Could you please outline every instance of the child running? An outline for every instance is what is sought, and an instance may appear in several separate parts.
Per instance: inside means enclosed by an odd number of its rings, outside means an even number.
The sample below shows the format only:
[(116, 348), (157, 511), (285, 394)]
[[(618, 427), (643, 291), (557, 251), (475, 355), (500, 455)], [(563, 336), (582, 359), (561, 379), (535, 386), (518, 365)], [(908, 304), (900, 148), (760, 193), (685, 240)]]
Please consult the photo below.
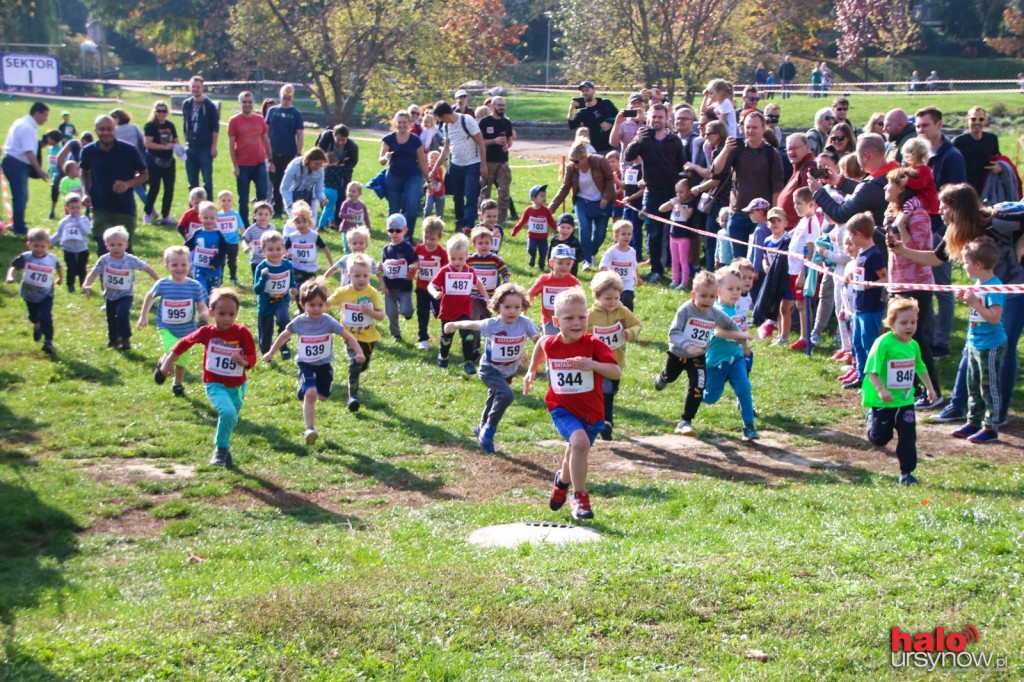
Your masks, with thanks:
[(623, 286), (621, 301), (631, 312), (634, 308), (634, 288), (642, 283), (638, 271), (639, 266), (635, 249), (630, 246), (633, 234), (633, 224), (627, 220), (617, 220), (613, 226), (613, 233), (614, 243), (604, 254), (601, 259), (600, 270), (612, 270), (621, 278)]
[(62, 282), (63, 270), (56, 256), (49, 253), (50, 235), (45, 228), (34, 228), (27, 234), (27, 244), (29, 251), (24, 252), (13, 260), (6, 274), (6, 283), (11, 284), (15, 283), (15, 271), (22, 271), (20, 294), (27, 306), (29, 320), (33, 325), (33, 341), (45, 340), (41, 349), (48, 354), (54, 354), (53, 341), (54, 331), (52, 313), (55, 286), (59, 286)]
[(481, 222), (480, 225), (490, 231), (492, 237), (491, 252), (496, 255), (499, 253), (503, 240), (504, 233), (503, 228), (498, 222), (499, 210), (497, 201), (490, 199), (486, 199), (480, 203), (479, 213)]
[(230, 439), (236, 425), (244, 400), (247, 382), (246, 370), (253, 367), (257, 361), (255, 343), (249, 330), (243, 325), (236, 323), (241, 301), (235, 291), (229, 288), (217, 288), (210, 295), (210, 309), (214, 321), (179, 340), (162, 360), (161, 367), (164, 376), (171, 376), (174, 365), (182, 355), (197, 343), (205, 346), (203, 380), (207, 396), (218, 415), (214, 452), (209, 464), (214, 466), (233, 467), (233, 459), (230, 450)]
[(107, 253), (100, 257), (82, 285), (87, 298), (92, 296), (91, 286), (96, 279), (102, 277), (101, 283), (106, 304), (105, 308), (108, 332), (108, 347), (131, 350), (130, 338), (132, 334), (131, 309), (134, 299), (135, 270), (143, 270), (155, 281), (159, 279), (157, 273), (146, 263), (132, 254), (126, 253), (129, 240), (129, 232), (122, 226), (115, 226), (104, 231), (103, 238)]
[[(487, 290), (477, 273), (467, 265), (468, 255), (468, 240), (464, 234), (458, 233), (449, 238), (446, 244), (449, 258), (449, 264), (441, 268), (428, 287), (430, 294), (440, 302), (438, 318), (442, 323), (469, 320), (473, 309), (471, 293), (475, 289), (488, 304), (490, 300)], [(473, 362), (474, 352), (473, 339), (469, 331), (461, 330), (464, 369), (467, 374), (475, 373)], [(449, 363), (448, 359), (454, 335), (454, 333), (442, 333), (437, 363), (440, 368), (447, 368)]]
[(295, 278), (299, 285), (307, 280), (315, 277), (319, 268), (318, 259), (318, 252), (322, 250), (330, 266), (334, 263), (329, 249), (319, 234), (313, 228), (312, 210), (306, 201), (298, 201), (291, 204), (291, 218), (286, 224), (284, 232), (285, 246), (295, 271)]
[(575, 217), (570, 213), (562, 213), (559, 218), (556, 228), (557, 234), (550, 241), (550, 251), (553, 252), (556, 247), (560, 245), (565, 245), (572, 249), (575, 255), (575, 259), (570, 270), (572, 275), (578, 277), (578, 268), (583, 255), (582, 247), (578, 237), (575, 236)]
[(448, 255), (444, 248), (439, 245), (444, 229), (444, 223), (440, 217), (430, 216), (423, 220), (423, 243), (415, 245), (415, 252), (418, 258), (419, 267), (417, 271), (416, 286), (416, 309), (418, 328), (417, 349), (428, 350), (430, 337), (428, 329), (431, 313), (436, 317), (439, 311), (438, 302), (429, 294), (428, 286), (442, 267), (448, 264)]
[(734, 340), (743, 340), (748, 336), (741, 331), (735, 321), (714, 306), (718, 288), (715, 273), (702, 271), (694, 277), (690, 300), (678, 309), (669, 330), (668, 338), (669, 344), (665, 367), (655, 378), (654, 389), (660, 391), (676, 380), (685, 369), (688, 376), (688, 388), (683, 413), (674, 431), (678, 434), (693, 437), (697, 435), (692, 423), (702, 402), (705, 389), (705, 356), (707, 348), (713, 336)]
[[(272, 346), (275, 321), (277, 325), (278, 333), (282, 333), (290, 320), (289, 306), (291, 296), (297, 296), (298, 287), (292, 262), (284, 258), (285, 242), (280, 233), (272, 229), (261, 234), (260, 246), (265, 258), (255, 269), (253, 290), (257, 295), (258, 336), (261, 353), (268, 352)], [(281, 357), (286, 360), (291, 357), (291, 352), (286, 344), (281, 349)]]
[(205, 189), (201, 187), (195, 187), (190, 190), (189, 197), (189, 208), (182, 216), (178, 223), (178, 232), (182, 237), (183, 243), (187, 244), (191, 239), (194, 233), (202, 229), (202, 222), (200, 218), (198, 209), (200, 205), (207, 200), (207, 195)]
[[(171, 276), (159, 280), (147, 293), (140, 311), (137, 328), (141, 330), (147, 326), (149, 313), (155, 299), (160, 299), (156, 320), (164, 354), (158, 362), (154, 374), (154, 381), (161, 386), (166, 378), (161, 371), (164, 357), (179, 340), (197, 330), (196, 320), (198, 315), (204, 325), (209, 323), (208, 294), (203, 286), (196, 280), (189, 277), (190, 261), (188, 249), (183, 246), (171, 246), (164, 250), (164, 265)], [(186, 351), (174, 364), (174, 381), (171, 388), (174, 396), (182, 398), (185, 394), (183, 382), (191, 351)]]
[(524, 395), (528, 394), (540, 363), (547, 362), (549, 385), (545, 400), (554, 426), (566, 443), (561, 469), (556, 473), (549, 506), (555, 512), (565, 504), (570, 481), (574, 490), (571, 504), (572, 516), (577, 519), (590, 519), (594, 517), (586, 487), (589, 452), (597, 436), (604, 428), (604, 403), (602, 382), (595, 380), (595, 374), (604, 379), (617, 380), (621, 379), (621, 370), (611, 349), (602, 341), (588, 332), (588, 311), (586, 295), (580, 287), (558, 293), (555, 300), (555, 323), (559, 331), (556, 335), (546, 336), (535, 345), (531, 363), (524, 380)]
[(297, 366), (299, 377), (298, 399), (303, 401), (303, 416), (306, 428), (304, 436), (307, 445), (314, 445), (319, 436), (315, 426), (316, 402), (329, 400), (333, 382), (333, 335), (340, 335), (352, 350), (357, 362), (362, 363), (366, 359), (355, 337), (331, 316), (325, 314), (328, 298), (327, 280), (321, 276), (302, 283), (298, 298), (304, 312), (290, 321), (285, 330), (280, 333), (271, 349), (263, 357), (264, 363), (270, 363), (277, 351), (293, 336), (298, 336)]
[(356, 181), (350, 181), (346, 189), (347, 199), (340, 204), (337, 213), (338, 226), (342, 236), (343, 250), (345, 254), (350, 253), (350, 231), (364, 226), (368, 233), (371, 228), (370, 215), (366, 205), (360, 200), (363, 190), (363, 185)]
[(209, 292), (221, 285), (224, 261), (227, 253), (228, 245), (226, 240), (219, 230), (217, 220), (217, 208), (212, 202), (204, 201), (199, 204), (198, 214), (203, 228), (197, 231), (186, 241), (186, 246), (192, 251), (193, 276)]
[(934, 401), (936, 394), (920, 353), (919, 345), (912, 337), (916, 331), (918, 316), (918, 302), (914, 299), (895, 297), (889, 301), (885, 324), (892, 330), (874, 340), (864, 366), (866, 380), (862, 385), (863, 406), (870, 408), (866, 422), (867, 436), (872, 445), (883, 447), (891, 441), (895, 430), (898, 440), (896, 452), (900, 468), (899, 484), (909, 486), (919, 482), (912, 474), (917, 465), (916, 438), (916, 420), (914, 404), (914, 383), (915, 373), (920, 376), (926, 387), (928, 399)]
[[(637, 339), (642, 326), (640, 320), (620, 302), (623, 288), (622, 279), (613, 271), (598, 272), (591, 282), (591, 288), (595, 301), (590, 311), (588, 321), (588, 331), (607, 344), (612, 351), (620, 368), (625, 369), (626, 344)], [(604, 413), (605, 426), (601, 433), (602, 440), (611, 440), (614, 420), (614, 399), (619, 389), (620, 381), (604, 378), (602, 382), (602, 388), (605, 408)]]
[(51, 245), (60, 245), (64, 252), (64, 257), (66, 268), (67, 285), (69, 293), (74, 293), (76, 278), (82, 285), (87, 275), (87, 267), (89, 252), (88, 239), (92, 229), (92, 224), (88, 217), (83, 215), (83, 204), (80, 194), (68, 194), (64, 199), (64, 204), (67, 214), (59, 223), (57, 232), (51, 239)]
[(240, 214), (234, 208), (234, 194), (228, 190), (222, 190), (218, 195), (218, 203), (221, 209), (217, 216), (217, 225), (226, 242), (226, 259), (231, 282), (234, 286), (240, 286), (237, 277), (237, 259), (241, 234), (244, 224)]
[(530, 268), (537, 266), (543, 273), (547, 261), (548, 239), (549, 232), (557, 227), (552, 213), (547, 207), (546, 185), (538, 185), (531, 188), (529, 193), (531, 205), (523, 211), (518, 221), (514, 226), (512, 232), (514, 238), (525, 224), (528, 232), (528, 242), (527, 246)]
[(495, 452), (494, 437), (498, 426), (505, 412), (514, 400), (514, 393), (510, 386), (512, 380), (520, 365), (527, 337), (535, 343), (540, 337), (540, 331), (534, 322), (524, 315), (530, 305), (526, 290), (519, 285), (511, 282), (498, 287), (490, 301), (490, 309), (499, 316), (479, 322), (470, 320), (445, 323), (443, 331), (449, 335), (458, 330), (470, 330), (479, 332), (486, 340), (485, 350), (481, 359), (479, 374), (481, 381), (489, 389), (479, 425), (472, 429), (482, 449), (489, 453)]
[(360, 377), (368, 368), (376, 342), (381, 338), (374, 322), (384, 320), (385, 314), (379, 293), (369, 285), (372, 268), (372, 260), (364, 254), (350, 254), (350, 283), (334, 292), (328, 299), (328, 309), (335, 310), (346, 330), (353, 335), (358, 342), (364, 359), (359, 361), (354, 351), (349, 348), (348, 385), (349, 398), (347, 405), (350, 412), (357, 412), (360, 406), (359, 393)]
[[(493, 234), (486, 226), (477, 226), (471, 230), (470, 239), (474, 248), (474, 253), (470, 254), (467, 263), (476, 273), (486, 289), (488, 298), (484, 298), (474, 291), (472, 295), (472, 306), (471, 319), (478, 320), (489, 318), (491, 314), (488, 305), (489, 298), (500, 284), (508, 282), (510, 277), (508, 268), (503, 260), (493, 251)], [(474, 360), (479, 354), (480, 337), (475, 332), (472, 336), (474, 355)], [(468, 363), (467, 372), (472, 373), (476, 369), (470, 370), (474, 364)]]
[(244, 250), (251, 252), (250, 265), (254, 282), (257, 265), (265, 259), (261, 248), (261, 238), (264, 233), (275, 228), (270, 222), (273, 212), (272, 205), (265, 201), (260, 201), (255, 204), (253, 209), (254, 223), (248, 227), (242, 236)]
[(370, 240), (370, 229), (364, 226), (351, 228), (348, 234), (348, 245), (351, 251), (334, 263), (323, 275), (328, 278), (336, 272), (339, 274), (340, 286), (344, 287), (350, 283), (347, 272), (347, 267), (354, 255), (359, 254), (366, 256), (371, 265), (372, 273), (378, 272), (378, 264), (367, 252)]
[(553, 321), (555, 297), (561, 292), (580, 285), (579, 281), (571, 272), (575, 263), (575, 253), (569, 246), (562, 244), (552, 248), (550, 264), (553, 271), (539, 276), (529, 291), (530, 301), (534, 300), (537, 296), (541, 296), (541, 307), (543, 328), (546, 335), (553, 335), (559, 333)]
[(385, 310), (389, 323), (389, 331), (394, 343), (401, 343), (402, 339), (399, 323), (399, 314), (408, 321), (413, 316), (412, 281), (419, 266), (418, 257), (412, 243), (404, 238), (407, 232), (407, 223), (403, 214), (395, 213), (387, 218), (387, 231), (390, 242), (384, 246), (380, 268), (381, 287), (385, 303)]

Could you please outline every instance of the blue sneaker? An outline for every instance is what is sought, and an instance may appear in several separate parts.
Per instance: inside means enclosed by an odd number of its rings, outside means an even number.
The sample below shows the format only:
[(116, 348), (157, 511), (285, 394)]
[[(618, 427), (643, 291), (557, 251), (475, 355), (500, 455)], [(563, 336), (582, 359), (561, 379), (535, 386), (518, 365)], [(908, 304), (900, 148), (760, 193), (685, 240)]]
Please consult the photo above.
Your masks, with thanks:
[(447, 358), (443, 358), (439, 356), (437, 362), (438, 367), (443, 369), (449, 367), (449, 361)]
[(487, 426), (482, 429), (477, 428), (478, 434), (478, 440), (481, 447), (486, 453), (495, 453), (495, 448), (493, 440), (496, 430), (494, 427)]
[(471, 375), (476, 374), (477, 371), (475, 365), (470, 361), (466, 361), (464, 364), (464, 370), (467, 375)]
[(954, 438), (966, 439), (971, 437), (981, 431), (981, 427), (969, 421), (966, 424), (950, 433)]
[(909, 474), (901, 474), (899, 477), (899, 484), (904, 486), (908, 486), (917, 485), (919, 482), (913, 475), (908, 473)]
[(751, 441), (759, 439), (760, 437), (758, 433), (754, 428), (753, 425), (744, 425), (742, 429), (743, 437), (743, 441)]
[(961, 421), (965, 416), (964, 411), (955, 407), (953, 403), (949, 403), (939, 414), (929, 417), (928, 421), (932, 423), (948, 423)]
[(983, 444), (996, 441), (998, 440), (998, 434), (995, 430), (986, 427), (978, 431), (966, 439), (973, 444)]

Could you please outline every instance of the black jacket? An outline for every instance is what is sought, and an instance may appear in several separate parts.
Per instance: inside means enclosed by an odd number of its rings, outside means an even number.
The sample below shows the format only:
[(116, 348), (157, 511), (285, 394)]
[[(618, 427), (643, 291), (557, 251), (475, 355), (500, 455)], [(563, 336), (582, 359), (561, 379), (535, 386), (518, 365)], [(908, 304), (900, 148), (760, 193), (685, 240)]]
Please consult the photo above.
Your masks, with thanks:
[(852, 196), (843, 203), (838, 203), (823, 187), (814, 193), (814, 201), (828, 217), (838, 224), (845, 223), (856, 214), (866, 211), (870, 211), (874, 217), (875, 225), (881, 225), (883, 221), (883, 215), (887, 205), (884, 189), (887, 181), (885, 174), (859, 182), (848, 178), (843, 178), (838, 188), (842, 192)]
[[(766, 319), (778, 319), (780, 306), (789, 287), (789, 257), (779, 255), (771, 264), (766, 274), (753, 309), (752, 324), (756, 327), (760, 326)], [(788, 250), (790, 240), (787, 236), (777, 248), (781, 250)]]

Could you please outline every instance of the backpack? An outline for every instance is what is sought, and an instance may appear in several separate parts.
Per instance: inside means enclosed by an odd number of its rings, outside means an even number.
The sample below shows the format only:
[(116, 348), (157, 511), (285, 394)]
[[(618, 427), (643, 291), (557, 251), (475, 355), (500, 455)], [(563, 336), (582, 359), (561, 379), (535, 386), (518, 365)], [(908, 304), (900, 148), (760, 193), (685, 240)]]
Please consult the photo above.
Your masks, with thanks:
[[(469, 132), (468, 127), (465, 121), (466, 114), (459, 113), (459, 121), (465, 133), (468, 138), (472, 139), (473, 135)], [(443, 128), (446, 138), (450, 139), (450, 135), (448, 133), (448, 129), (451, 124), (444, 124)], [(475, 147), (475, 153), (479, 158), (479, 149)]]

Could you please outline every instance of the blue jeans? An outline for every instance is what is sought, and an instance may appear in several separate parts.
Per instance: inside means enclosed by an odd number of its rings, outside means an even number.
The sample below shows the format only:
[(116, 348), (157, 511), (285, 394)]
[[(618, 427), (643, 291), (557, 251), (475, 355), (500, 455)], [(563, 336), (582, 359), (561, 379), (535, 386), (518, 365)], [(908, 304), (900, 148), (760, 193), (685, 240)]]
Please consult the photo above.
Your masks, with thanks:
[(328, 188), (324, 187), (324, 193), (328, 200), (328, 204), (322, 210), (319, 221), (318, 227), (319, 231), (328, 226), (330, 222), (334, 221), (337, 211), (337, 207), (338, 191), (333, 188)]
[(215, 196), (213, 192), (213, 161), (209, 144), (197, 145), (190, 144), (187, 149), (185, 163), (189, 189), (199, 186), (200, 172), (203, 178), (203, 186), (207, 194), (208, 200), (215, 201)]
[(27, 227), (25, 221), (25, 211), (28, 200), (28, 182), (30, 166), (8, 155), (4, 157), (0, 166), (7, 179), (11, 194), (13, 233), (21, 235), (27, 234)]
[(423, 191), (423, 177), (421, 173), (406, 176), (394, 174), (389, 171), (385, 177), (385, 187), (389, 214), (401, 213), (406, 218), (408, 230), (404, 238), (408, 241), (412, 241), (419, 210), (420, 197)]
[(219, 448), (228, 448), (230, 444), (230, 438), (237, 423), (239, 414), (243, 404), (246, 390), (246, 384), (230, 388), (218, 383), (204, 383), (207, 396), (218, 415), (215, 444)]
[(593, 264), (595, 259), (595, 252), (605, 241), (610, 214), (610, 208), (606, 208), (607, 214), (594, 218), (589, 217), (585, 202), (578, 198), (574, 207), (576, 215), (584, 261)]
[[(648, 253), (651, 263), (651, 274), (664, 275), (664, 267), (662, 259), (663, 232), (665, 227), (663, 223), (648, 218), (646, 222)], [(647, 188), (643, 197), (644, 210), (649, 214), (658, 216), (662, 218), (669, 218), (670, 214), (661, 212), (657, 209), (675, 194), (674, 188), (660, 189)]]
[(471, 228), (475, 226), (478, 215), (478, 199), (480, 191), (480, 162), (462, 166), (451, 164), (445, 180), (447, 190), (453, 195), (456, 225), (457, 228)]
[(875, 340), (879, 336), (884, 312), (882, 311), (867, 313), (855, 312), (854, 318), (853, 341), (859, 378), (863, 380), (865, 375), (864, 370), (868, 354)]
[(236, 184), (238, 199), (238, 209), (243, 221), (243, 228), (249, 225), (249, 191), (250, 183), (255, 184), (255, 196), (258, 201), (267, 199), (268, 179), (267, 166), (265, 162), (254, 166), (239, 166), (239, 173), (237, 177)]
[(741, 357), (734, 357), (731, 362), (724, 363), (716, 367), (705, 367), (705, 386), (703, 398), (703, 402), (707, 404), (714, 404), (721, 398), (726, 381), (731, 385), (739, 401), (742, 421), (745, 426), (753, 426), (755, 417), (752, 401), (752, 391), (745, 360)]
[(634, 230), (630, 245), (636, 252), (638, 262), (643, 260), (643, 238), (644, 234), (643, 225), (644, 221), (639, 216), (639, 211), (627, 205), (623, 209), (623, 219), (628, 220), (632, 223)]
[(54, 333), (52, 314), (52, 310), (54, 299), (52, 294), (37, 302), (26, 301), (29, 319), (34, 325), (38, 325), (43, 337), (46, 342), (52, 342)]
[[(1001, 320), (1007, 335), (1007, 348), (999, 370), (999, 383), (1003, 398), (999, 407), (999, 422), (1006, 419), (1017, 377), (1018, 363), (1017, 357), (1020, 338), (1024, 329), (1024, 294), (1010, 294), (1006, 296)], [(967, 372), (967, 350), (965, 346), (959, 365), (950, 403), (954, 410), (966, 412), (968, 395)]]
[(289, 310), (290, 301), (288, 297), (270, 306), (266, 313), (258, 315), (258, 342), (261, 352), (265, 354), (269, 351), (275, 341), (274, 328), (276, 322), (278, 333), (283, 332), (290, 321), (290, 314)]
[(108, 331), (108, 341), (112, 342), (119, 339), (123, 343), (129, 341), (132, 335), (131, 310), (134, 298), (131, 294), (117, 299), (107, 299), (105, 308)]
[(727, 225), (727, 233), (730, 238), (741, 240), (743, 244), (731, 243), (733, 258), (747, 257), (747, 244), (750, 236), (754, 230), (755, 226), (748, 214), (737, 212), (730, 212), (729, 219)]

